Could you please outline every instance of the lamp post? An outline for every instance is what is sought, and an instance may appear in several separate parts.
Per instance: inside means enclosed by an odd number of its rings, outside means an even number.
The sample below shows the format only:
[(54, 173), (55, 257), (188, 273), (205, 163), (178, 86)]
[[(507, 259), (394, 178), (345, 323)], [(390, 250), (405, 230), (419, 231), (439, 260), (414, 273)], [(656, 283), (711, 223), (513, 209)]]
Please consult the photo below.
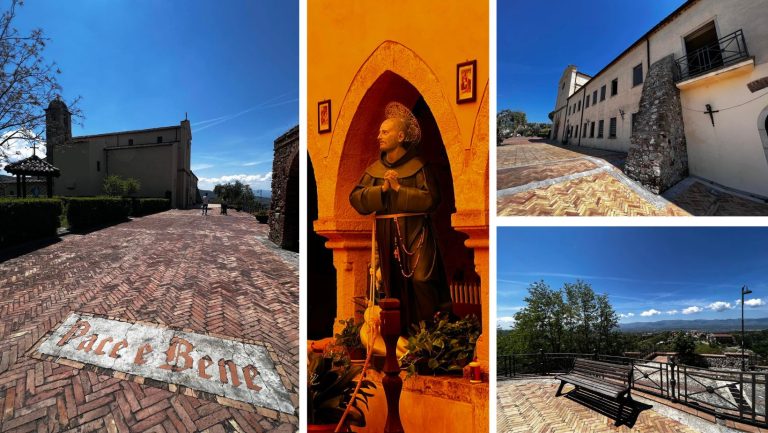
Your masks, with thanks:
[(742, 336), (741, 347), (741, 357), (742, 371), (745, 371), (745, 359), (744, 357), (745, 353), (744, 342), (744, 296), (753, 292), (748, 289), (745, 284), (741, 289), (741, 332)]

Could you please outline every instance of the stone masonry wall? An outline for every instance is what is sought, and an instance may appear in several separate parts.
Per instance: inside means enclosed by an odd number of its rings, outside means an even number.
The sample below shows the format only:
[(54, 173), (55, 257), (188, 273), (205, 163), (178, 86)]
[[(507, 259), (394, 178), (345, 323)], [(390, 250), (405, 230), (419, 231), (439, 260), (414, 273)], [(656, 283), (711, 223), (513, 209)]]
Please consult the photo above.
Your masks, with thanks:
[(271, 208), (269, 214), (269, 222), (270, 228), (269, 239), (282, 248), (291, 250), (298, 251), (298, 239), (299, 235), (298, 218), (299, 207), (298, 186), (298, 164), (294, 165), (294, 160), (298, 158), (299, 136), (299, 129), (297, 125), (274, 141), (274, 154), (272, 176), (272, 185)]
[(631, 143), (625, 167), (626, 174), (639, 182), (654, 193), (660, 194), (683, 179), (688, 176), (688, 158), (679, 90), (675, 87), (674, 76), (675, 66), (673, 56), (670, 55), (652, 64), (644, 81), (639, 110), (636, 116), (631, 136)]

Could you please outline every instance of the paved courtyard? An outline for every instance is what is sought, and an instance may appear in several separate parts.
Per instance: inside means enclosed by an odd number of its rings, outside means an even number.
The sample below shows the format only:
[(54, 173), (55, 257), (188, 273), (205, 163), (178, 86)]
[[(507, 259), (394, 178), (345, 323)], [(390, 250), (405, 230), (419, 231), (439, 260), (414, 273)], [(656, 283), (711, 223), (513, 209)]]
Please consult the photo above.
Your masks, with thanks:
[[(203, 218), (197, 210), (171, 210), (88, 233), (65, 235), (60, 241), (17, 256), (4, 252), (0, 269), (0, 432), (58, 431), (163, 432), (205, 431), (216, 432), (296, 431), (298, 423), (298, 255), (279, 249), (267, 240), (268, 226), (258, 224), (252, 216), (232, 211), (226, 216), (218, 215), (218, 209)], [(253, 345), (264, 349), (295, 410), (292, 414), (204, 392), (180, 384), (146, 378), (140, 375), (100, 368), (67, 359), (40, 355), (39, 346), (72, 312), (106, 319), (153, 327), (180, 335), (204, 334), (200, 338), (219, 341), (231, 348)], [(214, 358), (208, 372), (225, 382), (228, 365)], [(229, 376), (233, 386), (238, 381)], [(138, 354), (134, 363), (141, 364)]]
[[(618, 428), (614, 424), (618, 408), (606, 406), (602, 403), (589, 407), (595, 400), (575, 394), (555, 396), (560, 381), (550, 379), (535, 379), (531, 380), (517, 380), (499, 381), (497, 389), (497, 433), (602, 433), (609, 432), (660, 433), (725, 433), (738, 431), (710, 421), (643, 398), (632, 394), (641, 410), (631, 428), (622, 423)], [(574, 388), (567, 384), (562, 392), (567, 393)], [(625, 416), (630, 411), (625, 410)]]
[(751, 215), (768, 215), (768, 204), (747, 198), (694, 177), (688, 178), (660, 196), (645, 190), (641, 185), (627, 177), (622, 171), (626, 157), (625, 153), (580, 147), (556, 145), (537, 138), (518, 137), (506, 140), (505, 145), (497, 148), (497, 213), (502, 216), (544, 216), (548, 215), (567, 216), (663, 216), (718, 215), (742, 216)]

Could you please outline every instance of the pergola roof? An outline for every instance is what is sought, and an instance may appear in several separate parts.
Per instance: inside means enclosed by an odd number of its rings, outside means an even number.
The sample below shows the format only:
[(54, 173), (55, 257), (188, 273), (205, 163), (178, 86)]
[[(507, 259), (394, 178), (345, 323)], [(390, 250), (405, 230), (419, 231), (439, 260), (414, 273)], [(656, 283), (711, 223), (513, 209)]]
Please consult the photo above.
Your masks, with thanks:
[(48, 176), (60, 176), (60, 170), (42, 159), (35, 155), (33, 155), (25, 159), (6, 165), (5, 171), (12, 174), (19, 175)]

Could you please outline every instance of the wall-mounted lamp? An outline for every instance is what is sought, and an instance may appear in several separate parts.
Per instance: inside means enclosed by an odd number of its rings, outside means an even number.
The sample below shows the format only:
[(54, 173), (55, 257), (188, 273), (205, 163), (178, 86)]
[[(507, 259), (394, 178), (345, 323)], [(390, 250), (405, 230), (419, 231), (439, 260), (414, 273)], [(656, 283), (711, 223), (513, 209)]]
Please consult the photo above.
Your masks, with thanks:
[(623, 109), (619, 109), (619, 112), (622, 119), (623, 120), (625, 116), (625, 111)]

